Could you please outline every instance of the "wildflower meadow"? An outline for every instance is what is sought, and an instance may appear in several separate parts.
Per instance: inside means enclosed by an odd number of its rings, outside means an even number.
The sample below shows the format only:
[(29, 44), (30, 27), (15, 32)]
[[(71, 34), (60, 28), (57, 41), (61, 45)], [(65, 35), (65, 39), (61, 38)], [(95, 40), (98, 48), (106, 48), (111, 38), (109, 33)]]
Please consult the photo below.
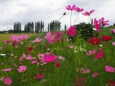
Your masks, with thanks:
[[(112, 29), (104, 27), (109, 25), (109, 20), (107, 20), (103, 17), (99, 19), (95, 18), (91, 19), (91, 17), (91, 13), (92, 15), (95, 11), (96, 10), (91, 10), (86, 12), (85, 9), (78, 7), (75, 5), (68, 5), (64, 8), (70, 13), (70, 25), (68, 29), (63, 31), (59, 31), (45, 32), (31, 36), (27, 34), (15, 35), (10, 36), (10, 38), (6, 39), (3, 40), (5, 41), (0, 42), (0, 86), (115, 86), (115, 30), (113, 27)], [(93, 35), (89, 35), (87, 39), (84, 39), (79, 29), (81, 29), (74, 25), (77, 21), (77, 19), (74, 21), (71, 20), (73, 11), (74, 12), (78, 13), (77, 18), (79, 17), (79, 13), (86, 17), (89, 17), (91, 20), (91, 34)], [(62, 17), (66, 16), (65, 12)], [(89, 28), (84, 28), (87, 29)], [(86, 34), (88, 33), (83, 33)], [(97, 34), (99, 35), (94, 35)]]

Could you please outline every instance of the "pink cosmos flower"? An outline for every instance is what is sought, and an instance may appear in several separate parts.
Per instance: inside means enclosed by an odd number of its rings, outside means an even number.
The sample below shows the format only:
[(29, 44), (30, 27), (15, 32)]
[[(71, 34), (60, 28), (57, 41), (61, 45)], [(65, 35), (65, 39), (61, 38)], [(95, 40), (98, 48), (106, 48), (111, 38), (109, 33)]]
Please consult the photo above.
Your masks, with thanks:
[(22, 55), (19, 59), (20, 61), (25, 58), (27, 57), (25, 56), (27, 55), (23, 54)]
[(0, 81), (2, 81), (4, 78), (5, 77), (0, 77)]
[(108, 24), (109, 20), (105, 21), (104, 17), (103, 16), (100, 20), (99, 18), (99, 23), (103, 26), (110, 25)]
[(71, 27), (67, 30), (67, 34), (72, 37), (76, 35), (77, 34), (76, 29), (74, 26), (69, 26)]
[(71, 10), (72, 11), (76, 9), (76, 5), (70, 6), (69, 4), (66, 8), (67, 10)]
[(59, 55), (58, 59), (64, 61), (65, 60), (64, 57), (60, 56)]
[(28, 34), (22, 34), (24, 40), (26, 40), (30, 37), (29, 36)]
[(95, 18), (94, 21), (94, 25), (98, 33), (99, 31), (100, 33), (100, 27), (99, 20), (98, 22)]
[(71, 49), (74, 47), (72, 46), (67, 46)]
[(22, 73), (20, 72), (25, 72), (27, 69), (27, 67), (22, 65), (21, 67), (20, 65), (18, 70), (17, 68), (18, 72)]
[(51, 34), (53, 33), (49, 32), (45, 35), (44, 39), (45, 37), (46, 41), (47, 39), (49, 43), (52, 44), (55, 42), (55, 36)]
[(33, 57), (29, 55), (25, 58), (28, 60), (33, 60)]
[(35, 60), (31, 62), (32, 64), (36, 64), (38, 61), (39, 60)]
[(101, 51), (96, 54), (96, 58), (99, 59), (103, 57), (104, 53), (104, 51)]
[(96, 54), (96, 50), (89, 50), (86, 54), (86, 55), (91, 56), (95, 54)]
[(53, 32), (55, 33), (48, 32), (45, 36), (44, 38), (51, 44), (55, 43), (56, 41), (60, 41), (62, 37), (63, 33), (61, 32)]
[(4, 79), (4, 83), (9, 86), (12, 84), (12, 79), (9, 77), (8, 77)]
[(105, 68), (106, 72), (110, 72), (115, 73), (115, 68), (114, 68), (110, 66), (106, 65)]
[(39, 75), (35, 76), (35, 79), (40, 79), (44, 78), (44, 74), (37, 74)]
[(3, 42), (8, 43), (11, 41), (9, 40), (8, 39)]
[(13, 69), (9, 68), (6, 68), (1, 71), (5, 72), (9, 72)]
[(115, 29), (113, 29), (111, 30), (114, 35), (115, 33)]
[(86, 74), (90, 73), (90, 69), (83, 69), (82, 73), (85, 74)]
[(115, 42), (112, 42), (112, 45), (115, 46)]
[(46, 34), (44, 38), (45, 39), (47, 39), (51, 37), (52, 36), (51, 32), (50, 32), (46, 33)]
[(92, 75), (93, 79), (94, 78), (98, 76), (98, 72), (94, 72)]
[(41, 41), (41, 39), (39, 38), (37, 38), (33, 41), (36, 43), (42, 42)]
[(20, 42), (20, 40), (18, 36), (13, 36), (15, 35), (11, 36), (11, 40), (16, 42)]
[(83, 13), (83, 15), (88, 16), (89, 16), (96, 10), (91, 10), (91, 11)]
[(75, 10), (75, 11), (80, 12), (81, 12), (85, 9), (77, 7)]

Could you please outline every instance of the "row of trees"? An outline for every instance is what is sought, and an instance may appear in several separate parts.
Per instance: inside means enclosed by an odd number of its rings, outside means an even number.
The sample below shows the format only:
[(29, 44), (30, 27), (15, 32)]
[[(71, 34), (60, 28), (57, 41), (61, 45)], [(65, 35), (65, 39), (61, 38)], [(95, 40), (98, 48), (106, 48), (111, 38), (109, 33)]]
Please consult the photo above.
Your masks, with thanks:
[[(45, 25), (43, 21), (39, 22), (34, 22), (36, 23), (32, 22), (28, 22), (28, 23), (24, 25), (24, 32), (37, 32), (35, 33), (46, 31), (44, 30), (49, 31), (60, 31), (61, 27), (61, 23), (59, 21), (53, 20), (53, 21), (49, 23), (47, 27), (45, 29)], [(16, 22), (15, 24), (14, 22), (14, 30), (13, 28), (14, 32), (21, 32), (21, 23), (20, 22)], [(65, 31), (67, 27), (65, 24)]]

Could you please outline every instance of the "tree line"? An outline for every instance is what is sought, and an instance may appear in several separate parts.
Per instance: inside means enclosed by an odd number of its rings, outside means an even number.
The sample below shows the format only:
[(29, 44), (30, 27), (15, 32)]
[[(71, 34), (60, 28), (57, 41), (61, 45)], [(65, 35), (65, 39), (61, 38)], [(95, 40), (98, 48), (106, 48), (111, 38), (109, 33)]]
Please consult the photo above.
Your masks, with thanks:
[[(43, 21), (35, 22), (36, 23), (32, 22), (28, 22), (28, 23), (24, 25), (24, 31), (23, 32), (33, 32), (37, 33), (47, 31), (60, 31), (61, 27), (61, 22), (57, 21), (58, 20), (55, 20), (51, 21), (46, 27)], [(16, 33), (22, 32), (22, 27), (22, 26), (20, 22), (16, 22), (14, 23), (13, 32)], [(67, 28), (66, 24), (64, 28)]]

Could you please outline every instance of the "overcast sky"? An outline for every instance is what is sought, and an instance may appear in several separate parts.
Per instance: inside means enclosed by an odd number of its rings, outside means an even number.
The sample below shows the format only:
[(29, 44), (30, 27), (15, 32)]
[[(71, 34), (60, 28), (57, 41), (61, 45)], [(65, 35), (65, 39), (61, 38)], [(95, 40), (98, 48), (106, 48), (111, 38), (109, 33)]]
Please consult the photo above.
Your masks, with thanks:
[[(34, 22), (42, 20), (45, 22), (45, 25), (52, 20), (57, 20), (61, 17), (64, 12), (68, 12), (66, 13), (68, 14), (59, 21), (62, 22), (62, 25), (67, 24), (69, 27), (69, 19), (70, 11), (68, 11), (64, 8), (69, 4), (71, 5), (75, 4), (77, 6), (85, 9), (85, 11), (89, 11), (93, 9), (96, 10), (91, 16), (91, 18), (98, 18), (105, 17), (106, 20), (110, 20), (110, 24), (111, 24), (115, 23), (115, 0), (0, 0), (0, 30), (7, 30), (12, 29), (13, 23), (16, 22), (21, 22), (22, 24), (23, 25), (28, 22), (32, 21)], [(85, 22), (89, 22), (89, 18), (84, 16), (80, 14), (78, 19), (76, 23)], [(77, 12), (73, 12), (72, 23), (72, 25), (74, 21), (77, 16)]]

